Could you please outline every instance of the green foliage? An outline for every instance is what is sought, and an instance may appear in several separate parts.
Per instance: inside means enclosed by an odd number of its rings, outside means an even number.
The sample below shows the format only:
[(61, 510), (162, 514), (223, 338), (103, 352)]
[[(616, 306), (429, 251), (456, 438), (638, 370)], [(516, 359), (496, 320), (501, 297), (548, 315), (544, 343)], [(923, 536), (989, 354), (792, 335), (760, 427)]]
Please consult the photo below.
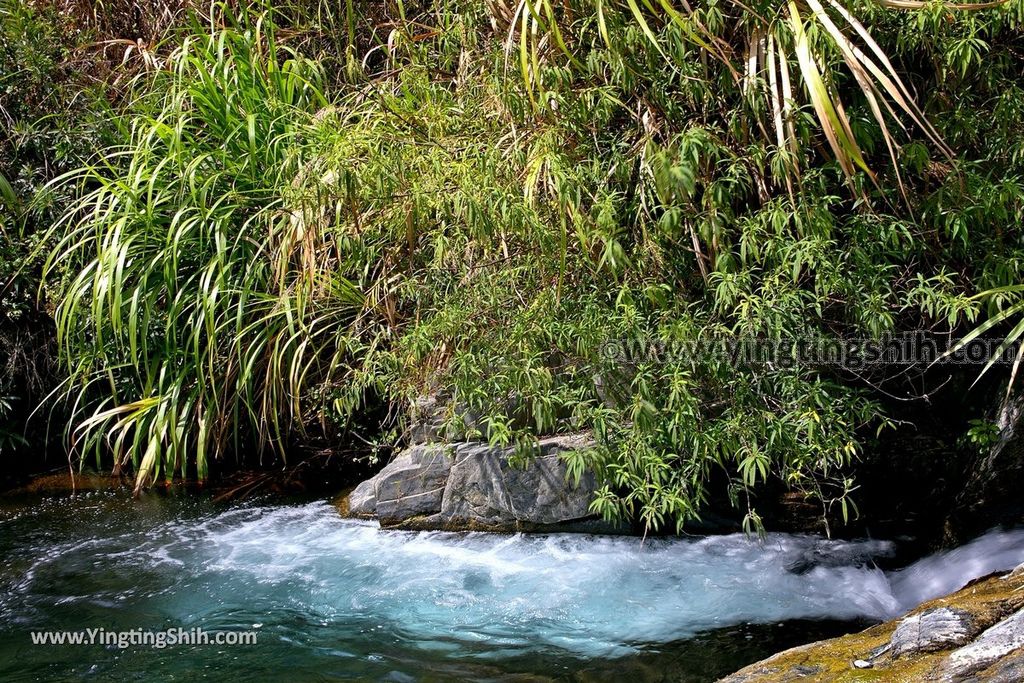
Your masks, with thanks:
[[(1008, 351), (1015, 351), (1011, 374), (1006, 391), (1006, 401), (1010, 398), (1024, 355), (1024, 346), (1020, 343), (1024, 335), (1024, 301), (1019, 298), (1024, 289), (1024, 285), (1012, 285), (984, 291), (970, 298), (969, 301), (988, 300), (997, 307), (985, 322), (975, 327), (951, 348), (947, 354), (959, 352), (993, 328), (1009, 323), (1012, 327), (997, 347), (979, 373), (979, 379), (998, 362), (1006, 357)], [(972, 441), (976, 441), (970, 431), (967, 436)]]
[[(708, 60), (713, 60), (721, 72), (727, 72), (749, 102), (751, 119), (777, 147), (778, 164), (791, 194), (800, 176), (800, 143), (795, 126), (797, 91), (805, 90), (819, 126), (844, 174), (852, 181), (857, 167), (875, 180), (838, 90), (836, 64), (841, 61), (859, 88), (894, 165), (898, 164), (895, 139), (888, 126), (904, 127), (896, 112), (910, 119), (946, 156), (951, 154), (876, 40), (849, 8), (836, 0), (743, 4), (735, 15), (720, 14), (717, 5), (693, 10), (686, 2), (681, 10), (664, 0), (658, 3), (613, 0), (581, 5), (529, 0), (518, 5), (520, 67), (528, 87), (544, 87), (538, 54), (542, 40), (550, 38), (577, 69), (583, 67), (568, 48), (559, 24), (569, 17), (577, 18), (572, 27), (580, 29), (579, 42), (586, 43), (588, 30), (597, 34), (614, 57), (606, 63), (615, 65), (617, 47), (628, 41), (629, 34), (639, 31), (670, 68), (678, 67), (677, 56), (696, 49), (704, 56), (703, 77), (709, 77)], [(965, 74), (987, 44), (978, 37), (958, 41), (953, 50), (960, 73)], [(992, 8), (1003, 3), (997, 2), (945, 5), (959, 10)], [(890, 2), (889, 6), (921, 8), (924, 2)], [(895, 174), (902, 190), (902, 178)]]
[(964, 435), (961, 441), (964, 446), (983, 454), (988, 453), (992, 446), (999, 442), (1000, 434), (1000, 429), (998, 424), (986, 420), (978, 419), (974, 419), (970, 421), (970, 427)]
[[(334, 270), (334, 247), (302, 186), (306, 175), (315, 172), (314, 161), (301, 153), (300, 138), (315, 129), (318, 112), (325, 106), (320, 66), (279, 44), (269, 16), (222, 16), (227, 28), (206, 30), (197, 24), (168, 57), (166, 68), (145, 77), (144, 93), (123, 121), (127, 143), (64, 181), (82, 187), (83, 195), (60, 225), (62, 235), (48, 268), (72, 270), (55, 315), (63, 354), (70, 367), (69, 392), (81, 413), (70, 440), (75, 448), (101, 455), (109, 448), (119, 469), (131, 461), (141, 486), (155, 478), (184, 475), (191, 466), (201, 480), (206, 477), (209, 457), (230, 448), (273, 446), (282, 451), (290, 424), (301, 414), (307, 380), (333, 364), (323, 336), (339, 317), (347, 319), (358, 298)], [(105, 397), (92, 401), (101, 385)]]
[[(813, 7), (708, 3), (678, 21), (664, 3), (399, 3), (390, 11), (351, 4), (301, 21), (324, 23), (319, 36), (274, 24), (300, 20), (261, 9), (235, 15), (222, 11), (173, 36), (164, 68), (145, 75), (118, 121), (124, 141), (54, 187), (81, 195), (54, 233), (61, 237), (50, 268), (71, 275), (61, 283), (57, 322), (76, 416), (70, 442), (80, 452), (132, 465), (139, 481), (206, 474), (211, 459), (229, 452), (276, 450), (282, 454), (310, 423), (356, 424), (381, 400), (401, 424), (417, 397), (433, 392), (445, 400), (450, 430), (527, 450), (538, 433), (591, 429), (598, 447), (569, 457), (570, 473), (597, 472), (603, 483), (592, 509), (608, 517), (636, 519), (643, 527), (673, 527), (695, 518), (712, 498), (727, 496), (746, 513), (751, 530), (762, 524), (756, 500), (767, 486), (788, 486), (820, 501), (824, 512), (848, 518), (857, 459), (877, 431), (887, 425), (879, 395), (863, 377), (826, 366), (737, 360), (728, 353), (687, 353), (696, 342), (875, 337), (924, 326), (950, 329), (981, 314), (974, 287), (1007, 287), (1021, 280), (1024, 247), (1017, 227), (1022, 215), (1020, 1), (987, 12), (955, 13), (932, 4), (911, 13), (858, 3), (855, 15), (872, 24), (873, 45), (906, 68), (905, 86), (857, 78), (864, 61), (851, 58)], [(809, 106), (796, 94), (796, 70), (825, 88)], [(784, 61), (795, 51), (792, 97), (782, 87)], [(878, 116), (903, 88), (923, 94)], [(756, 57), (750, 80), (742, 78), (743, 55)], [(873, 169), (873, 184), (850, 164)]]
[(4, 456), (6, 452), (16, 446), (24, 444), (25, 439), (12, 428), (6, 426), (5, 421), (12, 409), (12, 397), (0, 396), (0, 457)]
[(46, 229), (74, 198), (72, 189), (46, 185), (53, 178), (82, 164), (106, 141), (106, 102), (100, 92), (89, 84), (85, 73), (91, 70), (92, 60), (75, 52), (83, 36), (51, 3), (30, 3), (23, 0), (0, 0), (0, 397), (7, 397), (0, 411), (0, 450), (7, 454), (22, 446), (34, 456), (23, 460), (39, 467), (44, 449), (42, 431), (25, 423), (37, 403), (53, 388), (52, 336), (40, 279), (44, 255), (53, 242), (45, 242)]
[[(59, 74), (61, 54), (58, 44), (60, 36), (59, 30), (20, 1), (4, 0), (0, 4), (0, 321), (19, 318), (32, 308), (31, 280), (20, 276), (24, 257), (32, 248), (24, 223), (25, 205), (40, 186), (52, 177), (46, 175), (49, 163), (67, 160), (67, 142), (45, 118), (59, 96), (50, 86)], [(10, 389), (0, 382), (0, 392)]]

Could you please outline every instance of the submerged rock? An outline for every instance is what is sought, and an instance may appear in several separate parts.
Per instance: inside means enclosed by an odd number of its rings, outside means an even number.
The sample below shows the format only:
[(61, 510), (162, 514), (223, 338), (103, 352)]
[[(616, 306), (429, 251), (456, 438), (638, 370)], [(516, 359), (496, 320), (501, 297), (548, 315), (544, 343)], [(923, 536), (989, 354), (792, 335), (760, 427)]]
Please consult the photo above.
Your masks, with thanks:
[(66, 469), (36, 476), (26, 483), (16, 488), (5, 491), (3, 495), (10, 496), (28, 494), (63, 495), (86, 491), (98, 491), (131, 487), (133, 483), (131, 479), (119, 476), (94, 473), (79, 473)]
[(589, 505), (597, 486), (593, 473), (585, 472), (577, 486), (569, 480), (562, 453), (590, 447), (593, 443), (582, 435), (547, 437), (539, 442), (539, 452), (521, 463), (516, 461), (514, 448), (492, 447), (483, 443), (425, 444), (413, 446), (402, 452), (377, 475), (359, 485), (347, 498), (347, 513), (357, 516), (378, 518), (383, 526), (422, 529), (440, 529), (533, 530), (553, 528), (590, 518)]
[(870, 673), (870, 680), (901, 681), (987, 682), (1024, 680), (1024, 572), (1021, 566), (1012, 573), (985, 578), (970, 584), (954, 594), (925, 603), (905, 616), (855, 634), (794, 648), (747, 667), (723, 679), (723, 683), (775, 683), (781, 681), (861, 681)]
[(855, 566), (862, 566), (874, 563), (875, 559), (892, 557), (895, 553), (895, 544), (888, 541), (860, 541), (855, 543), (830, 541), (822, 539), (810, 546), (794, 552), (787, 562), (787, 570), (795, 574), (802, 575), (821, 567), (829, 568)]

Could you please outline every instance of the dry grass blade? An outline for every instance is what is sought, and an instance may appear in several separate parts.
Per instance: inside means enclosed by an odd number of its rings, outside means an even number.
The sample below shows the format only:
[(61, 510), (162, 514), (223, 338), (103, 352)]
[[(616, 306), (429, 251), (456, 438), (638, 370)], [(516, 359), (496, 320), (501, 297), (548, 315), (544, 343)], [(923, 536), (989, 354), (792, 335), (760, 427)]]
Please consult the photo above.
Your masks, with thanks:
[(843, 172), (850, 178), (854, 175), (857, 166), (873, 178), (873, 174), (866, 164), (859, 146), (855, 140), (847, 118), (841, 114), (824, 81), (803, 26), (803, 20), (794, 0), (789, 0), (788, 6), (797, 59), (804, 82), (823, 131)]
[(918, 125), (931, 141), (947, 156), (952, 156), (952, 152), (921, 110), (907, 87), (901, 80), (884, 52), (859, 21), (834, 0), (828, 0), (835, 9), (854, 29), (878, 60), (878, 64), (852, 43), (828, 17), (818, 0), (808, 0), (809, 4), (842, 50), (846, 63), (852, 68), (865, 68), (873, 75), (887, 95)]
[[(976, 379), (975, 383), (991, 369), (1013, 345), (1024, 339), (1024, 318), (1021, 317), (1024, 312), (1024, 300), (1019, 300), (1004, 309), (991, 316), (983, 323), (973, 329), (935, 361), (943, 360), (965, 349), (973, 342), (992, 329), (1016, 318), (1020, 318), (989, 359)], [(1024, 285), (1013, 285), (986, 290), (970, 298), (976, 301), (1007, 295), (1019, 295), (1024, 292)], [(1011, 392), (1021, 364), (1024, 359), (1024, 343), (1015, 356), (1006, 392), (1007, 399)]]

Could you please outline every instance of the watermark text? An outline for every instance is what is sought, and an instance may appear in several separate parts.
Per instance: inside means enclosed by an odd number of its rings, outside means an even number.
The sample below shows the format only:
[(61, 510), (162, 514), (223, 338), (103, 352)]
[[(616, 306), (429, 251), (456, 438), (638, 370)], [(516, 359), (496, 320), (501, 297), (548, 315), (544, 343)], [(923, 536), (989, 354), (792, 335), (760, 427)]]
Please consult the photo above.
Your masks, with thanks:
[(131, 647), (144, 646), (160, 649), (171, 647), (200, 645), (231, 646), (256, 645), (258, 632), (254, 630), (238, 631), (209, 631), (199, 628), (184, 629), (179, 627), (160, 630), (133, 629), (116, 631), (103, 628), (89, 628), (82, 630), (60, 631), (32, 631), (30, 635), (32, 644), (42, 646), (60, 646), (93, 645), (126, 649)]

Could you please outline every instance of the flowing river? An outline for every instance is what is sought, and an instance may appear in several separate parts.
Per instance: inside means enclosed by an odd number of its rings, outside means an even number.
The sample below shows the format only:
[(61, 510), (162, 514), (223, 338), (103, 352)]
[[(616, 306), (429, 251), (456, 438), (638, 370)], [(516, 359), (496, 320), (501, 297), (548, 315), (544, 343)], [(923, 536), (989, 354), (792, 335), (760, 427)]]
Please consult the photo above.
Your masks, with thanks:
[[(895, 545), (885, 541), (827, 541), (816, 537), (774, 534), (760, 541), (739, 535), (667, 540), (575, 535), (500, 535), (381, 531), (375, 524), (343, 519), (328, 502), (216, 504), (197, 496), (148, 495), (133, 501), (124, 493), (107, 491), (0, 504), (0, 680), (145, 680), (156, 670), (162, 680), (420, 680), (502, 680), (515, 673), (517, 680), (661, 680), (708, 681), (788, 646), (858, 629), (956, 589), (973, 578), (1024, 563), (1024, 531), (994, 531), (962, 547), (890, 572), (879, 569), (874, 560), (893, 555)], [(255, 645), (201, 645), (32, 644), (32, 631), (87, 631), (115, 632), (134, 630), (255, 631)]]

